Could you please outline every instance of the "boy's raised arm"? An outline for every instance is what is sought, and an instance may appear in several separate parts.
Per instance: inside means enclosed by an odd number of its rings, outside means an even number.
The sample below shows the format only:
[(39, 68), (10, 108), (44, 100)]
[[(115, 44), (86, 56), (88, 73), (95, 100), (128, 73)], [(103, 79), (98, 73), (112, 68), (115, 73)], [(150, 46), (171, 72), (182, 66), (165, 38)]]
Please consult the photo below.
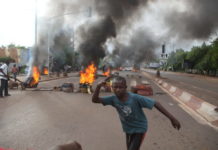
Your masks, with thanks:
[(95, 103), (102, 103), (101, 98), (99, 96), (100, 90), (102, 86), (106, 84), (104, 80), (103, 82), (98, 83), (96, 88), (92, 97), (92, 102)]
[(179, 130), (181, 126), (179, 121), (171, 114), (158, 102), (156, 100), (155, 106), (154, 104), (155, 108), (156, 108), (167, 117), (170, 119), (171, 123), (173, 126), (175, 128)]

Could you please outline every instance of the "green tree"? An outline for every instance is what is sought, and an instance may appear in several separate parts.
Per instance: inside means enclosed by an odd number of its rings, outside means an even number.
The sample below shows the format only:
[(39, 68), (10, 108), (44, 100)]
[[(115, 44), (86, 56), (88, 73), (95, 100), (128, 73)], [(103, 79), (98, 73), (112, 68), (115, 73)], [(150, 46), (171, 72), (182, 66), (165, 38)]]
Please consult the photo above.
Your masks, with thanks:
[(204, 42), (201, 47), (193, 47), (189, 53), (188, 52), (186, 59), (187, 57), (187, 61), (188, 59), (191, 64), (192, 64), (190, 69), (192, 69), (196, 68), (196, 65), (197, 67), (199, 62), (200, 64), (200, 62), (205, 56), (208, 52), (210, 48), (210, 46), (207, 46)]
[(4, 62), (8, 61), (11, 62), (15, 62), (15, 60), (13, 58), (9, 57), (0, 57), (0, 62)]
[(183, 66), (184, 62), (185, 57), (186, 59), (187, 52), (186, 52), (182, 49), (177, 49), (175, 53), (174, 51), (170, 53), (167, 61), (167, 65), (168, 67), (172, 67), (174, 71), (175, 69), (175, 71), (178, 70), (184, 70), (184, 64)]
[(16, 45), (12, 43), (8, 45), (8, 48), (15, 48), (16, 46)]
[(214, 40), (211, 47), (211, 56), (212, 54), (211, 59), (211, 63), (212, 67), (214, 70), (218, 70), (218, 38)]

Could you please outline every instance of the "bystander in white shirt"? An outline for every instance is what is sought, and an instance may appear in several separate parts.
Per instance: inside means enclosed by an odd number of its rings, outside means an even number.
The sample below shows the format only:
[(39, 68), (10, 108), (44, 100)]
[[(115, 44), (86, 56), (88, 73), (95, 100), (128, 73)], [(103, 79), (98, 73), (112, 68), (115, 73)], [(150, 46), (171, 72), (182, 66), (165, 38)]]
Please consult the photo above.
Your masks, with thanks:
[[(5, 75), (8, 75), (8, 67), (7, 64), (5, 63), (3, 65), (1, 65), (0, 69), (2, 69), (2, 71), (5, 73), (3, 74), (0, 70), (0, 79), (4, 79), (4, 80), (7, 80), (7, 77), (5, 77)], [(4, 74), (6, 74), (4, 75)]]

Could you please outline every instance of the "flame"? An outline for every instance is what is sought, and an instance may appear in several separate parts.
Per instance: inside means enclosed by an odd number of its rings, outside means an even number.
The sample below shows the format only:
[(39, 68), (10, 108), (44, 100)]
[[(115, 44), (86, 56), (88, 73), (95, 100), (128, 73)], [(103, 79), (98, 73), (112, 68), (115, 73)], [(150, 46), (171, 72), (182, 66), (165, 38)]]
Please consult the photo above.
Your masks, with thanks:
[(43, 74), (46, 75), (48, 75), (49, 72), (47, 68), (44, 68), (43, 70)]
[(93, 62), (92, 64), (88, 66), (85, 70), (86, 71), (81, 71), (80, 74), (80, 83), (84, 84), (85, 83), (92, 84), (94, 82), (95, 78), (95, 74), (97, 69), (94, 65)]
[(103, 73), (103, 75), (108, 77), (109, 75), (110, 77), (111, 72), (109, 67), (106, 72)]
[(34, 66), (33, 69), (32, 76), (34, 80), (29, 84), (32, 86), (38, 83), (39, 82), (40, 74), (38, 67)]

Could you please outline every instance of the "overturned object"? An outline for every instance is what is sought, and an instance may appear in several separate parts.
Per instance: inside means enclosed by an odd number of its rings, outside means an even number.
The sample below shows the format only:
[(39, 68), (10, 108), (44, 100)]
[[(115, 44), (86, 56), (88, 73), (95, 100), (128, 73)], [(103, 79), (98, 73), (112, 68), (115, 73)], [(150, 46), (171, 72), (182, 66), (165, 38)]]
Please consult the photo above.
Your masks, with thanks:
[(64, 83), (61, 87), (62, 91), (66, 92), (70, 92), (68, 93), (73, 92), (74, 92), (74, 84), (72, 83)]
[(140, 85), (132, 86), (131, 88), (131, 92), (136, 93), (143, 96), (152, 96), (153, 94), (153, 90), (151, 86), (152, 85), (146, 84), (138, 84)]

